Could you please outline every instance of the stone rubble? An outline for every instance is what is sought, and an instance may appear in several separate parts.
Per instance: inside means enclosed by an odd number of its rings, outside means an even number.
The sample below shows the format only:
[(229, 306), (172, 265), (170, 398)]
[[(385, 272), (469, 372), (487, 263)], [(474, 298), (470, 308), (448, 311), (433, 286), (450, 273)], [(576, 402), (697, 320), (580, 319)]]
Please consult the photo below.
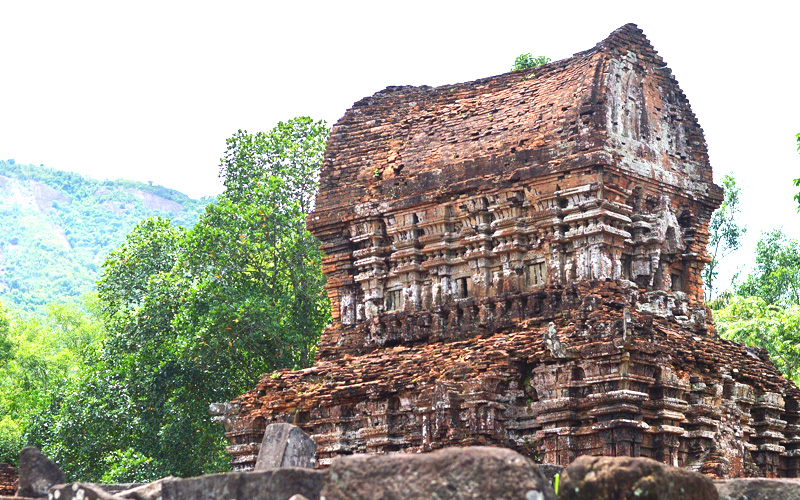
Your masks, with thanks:
[[(582, 456), (566, 468), (550, 465), (539, 465), (511, 450), (494, 447), (452, 447), (426, 454), (400, 453), (338, 457), (325, 471), (290, 467), (259, 471), (216, 474), (184, 479), (171, 477), (121, 490), (126, 485), (101, 485), (80, 482), (52, 485), (46, 494), (49, 500), (332, 500), (386, 499), (390, 500), (465, 499), (499, 499), (556, 500), (554, 485), (559, 482), (558, 499), (589, 499), (716, 500), (795, 500), (800, 498), (800, 479), (740, 479), (711, 481), (706, 475), (670, 466), (646, 458)], [(0, 496), (0, 500), (26, 500), (32, 497), (16, 496)]]

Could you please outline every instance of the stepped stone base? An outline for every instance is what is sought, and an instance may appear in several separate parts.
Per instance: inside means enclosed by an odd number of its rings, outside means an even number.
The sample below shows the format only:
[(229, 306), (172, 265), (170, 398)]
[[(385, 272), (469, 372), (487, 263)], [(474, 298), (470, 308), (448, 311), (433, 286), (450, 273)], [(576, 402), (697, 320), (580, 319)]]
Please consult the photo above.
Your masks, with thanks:
[(629, 282), (604, 281), (548, 289), (498, 302), (488, 299), (475, 306), (485, 314), (502, 307), (514, 330), (487, 332), (469, 340), (402, 346), (317, 362), (313, 368), (264, 377), (257, 387), (231, 405), (216, 408), (226, 425), (234, 467), (241, 470), (252, 469), (266, 424), (287, 421), (302, 427), (318, 444), (318, 461), (324, 467), (337, 455), (399, 451), (425, 451), (448, 446), (503, 445), (543, 463), (566, 465), (582, 454), (645, 457), (719, 477), (797, 477), (800, 464), (800, 433), (798, 405), (800, 390), (781, 376), (764, 352), (719, 338), (706, 320), (708, 310), (688, 307), (679, 294), (645, 293)]

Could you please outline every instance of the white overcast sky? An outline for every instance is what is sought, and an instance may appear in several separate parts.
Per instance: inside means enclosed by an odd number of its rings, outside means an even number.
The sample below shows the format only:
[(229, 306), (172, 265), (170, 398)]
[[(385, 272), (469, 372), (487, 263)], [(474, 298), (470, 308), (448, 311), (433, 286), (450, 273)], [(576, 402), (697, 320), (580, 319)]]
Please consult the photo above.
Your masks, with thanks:
[(736, 259), (747, 262), (760, 232), (781, 225), (794, 237), (800, 237), (800, 216), (794, 209), (792, 179), (800, 176), (800, 154), (796, 153), (795, 136), (800, 130), (800, 3), (796, 0), (751, 2), (655, 1), (471, 2), (404, 1), (400, 2), (204, 1), (62, 1), (0, 0), (0, 158), (76, 171), (98, 179), (124, 178), (154, 182), (196, 196), (219, 194), (218, 165), (227, 138), (237, 130), (267, 131), (278, 121), (304, 114), (333, 123), (357, 100), (391, 85), (438, 85), (467, 81), (508, 71), (518, 53), (530, 52), (557, 60), (591, 47), (625, 23), (636, 22), (672, 69), (704, 129), (716, 178), (732, 172), (743, 188), (743, 220), (749, 228), (748, 243)]

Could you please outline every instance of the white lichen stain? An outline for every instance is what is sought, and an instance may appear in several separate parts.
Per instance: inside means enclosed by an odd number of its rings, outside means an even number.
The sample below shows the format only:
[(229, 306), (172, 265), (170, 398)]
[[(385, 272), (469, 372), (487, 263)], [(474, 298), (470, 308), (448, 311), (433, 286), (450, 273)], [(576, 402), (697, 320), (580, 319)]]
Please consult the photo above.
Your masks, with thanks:
[(525, 500), (544, 500), (544, 495), (540, 492), (537, 490), (529, 490), (525, 495)]

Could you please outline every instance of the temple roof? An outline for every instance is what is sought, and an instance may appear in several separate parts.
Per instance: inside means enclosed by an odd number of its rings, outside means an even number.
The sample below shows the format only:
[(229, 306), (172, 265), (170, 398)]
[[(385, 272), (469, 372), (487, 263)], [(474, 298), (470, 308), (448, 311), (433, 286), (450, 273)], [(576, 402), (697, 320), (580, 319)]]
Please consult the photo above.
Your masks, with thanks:
[(534, 69), (518, 71), (464, 83), (435, 87), (389, 87), (354, 104), (333, 128), (324, 163), (317, 213), (350, 207), (359, 202), (395, 200), (424, 193), (473, 191), (476, 179), (492, 185), (511, 180), (593, 164), (616, 165), (642, 177), (654, 179), (703, 196), (718, 197), (711, 180), (711, 174), (703, 132), (671, 73), (645, 36), (634, 24), (624, 25), (591, 49)]

